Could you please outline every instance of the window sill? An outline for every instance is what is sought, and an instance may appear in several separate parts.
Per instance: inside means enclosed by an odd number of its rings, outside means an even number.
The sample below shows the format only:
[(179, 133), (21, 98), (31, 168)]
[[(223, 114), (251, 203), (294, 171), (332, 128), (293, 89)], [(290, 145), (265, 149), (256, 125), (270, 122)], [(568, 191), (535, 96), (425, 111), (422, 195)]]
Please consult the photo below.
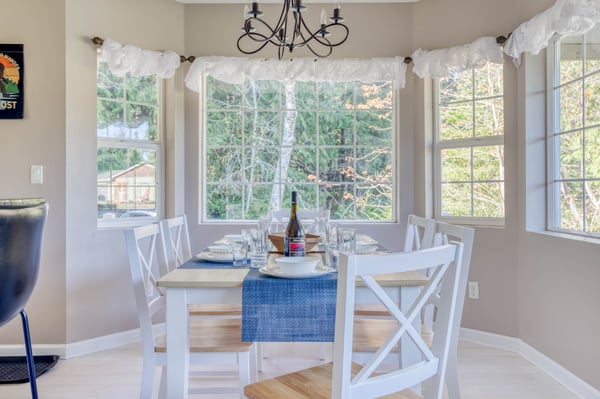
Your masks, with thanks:
[(600, 245), (600, 238), (596, 237), (578, 235), (576, 234), (571, 234), (562, 232), (548, 231), (549, 230), (541, 231), (536, 231), (528, 230), (527, 233), (537, 234), (557, 238), (577, 241), (592, 244)]

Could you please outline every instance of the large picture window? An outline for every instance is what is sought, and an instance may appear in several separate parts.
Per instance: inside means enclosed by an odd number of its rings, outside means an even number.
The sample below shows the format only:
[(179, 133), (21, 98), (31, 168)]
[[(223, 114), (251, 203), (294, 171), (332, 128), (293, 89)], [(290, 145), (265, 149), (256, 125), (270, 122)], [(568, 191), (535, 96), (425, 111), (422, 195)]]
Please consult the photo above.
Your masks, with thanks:
[(153, 219), (159, 217), (162, 196), (159, 189), (159, 176), (161, 176), (161, 141), (159, 93), (159, 81), (155, 76), (139, 77), (118, 77), (112, 74), (105, 63), (100, 62), (98, 66), (97, 85), (97, 208), (99, 224), (131, 220)]
[(556, 40), (549, 50), (549, 116), (548, 157), (549, 163), (548, 230), (587, 235), (600, 236), (600, 24), (584, 35)]
[(204, 219), (210, 221), (227, 221), (254, 220), (274, 209), (288, 208), (291, 190), (299, 191), (299, 207), (306, 209), (329, 208), (333, 219), (360, 221), (390, 221), (394, 219), (394, 132), (393, 91), (391, 82), (371, 83), (350, 82), (340, 83), (258, 81), (247, 80), (242, 84), (229, 84), (215, 79), (208, 75), (205, 84), (202, 187)]
[(460, 223), (489, 224), (502, 224), (505, 212), (504, 173), (504, 109), (503, 86), (503, 65), (488, 62), (486, 66), (470, 70), (439, 80), (436, 89), (436, 114), (437, 118), (434, 148), (435, 212), (436, 218), (447, 219)]

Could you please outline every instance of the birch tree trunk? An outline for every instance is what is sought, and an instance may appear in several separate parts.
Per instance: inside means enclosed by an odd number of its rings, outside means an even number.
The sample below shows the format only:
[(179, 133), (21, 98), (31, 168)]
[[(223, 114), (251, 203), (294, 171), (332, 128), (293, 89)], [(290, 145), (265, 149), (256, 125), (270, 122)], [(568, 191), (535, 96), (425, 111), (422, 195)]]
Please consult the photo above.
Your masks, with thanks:
[(285, 82), (285, 112), (283, 129), (280, 150), (280, 154), (275, 172), (274, 181), (270, 204), (270, 208), (276, 210), (281, 209), (282, 201), (282, 192), (281, 188), (283, 183), (286, 183), (288, 171), (292, 153), (292, 146), (296, 140), (294, 135), (297, 116), (295, 93), (295, 82)]

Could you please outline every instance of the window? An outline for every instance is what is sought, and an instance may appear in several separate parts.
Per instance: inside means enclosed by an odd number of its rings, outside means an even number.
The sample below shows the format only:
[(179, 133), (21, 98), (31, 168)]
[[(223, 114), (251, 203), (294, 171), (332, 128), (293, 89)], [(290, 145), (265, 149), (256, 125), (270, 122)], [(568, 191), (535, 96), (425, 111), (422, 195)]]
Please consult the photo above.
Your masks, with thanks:
[(272, 209), (288, 208), (292, 189), (299, 192), (299, 207), (306, 209), (330, 208), (332, 218), (343, 220), (366, 221), (391, 221), (394, 217), (394, 150), (393, 91), (391, 82), (366, 84), (357, 82), (332, 83), (259, 81), (248, 80), (241, 84), (230, 84), (214, 79), (209, 75), (206, 79), (204, 131), (202, 186), (204, 219), (211, 221), (255, 220)]
[(470, 70), (439, 80), (436, 91), (436, 114), (437, 118), (434, 151), (435, 210), (436, 218), (447, 219), (459, 223), (490, 224), (502, 224), (505, 212), (504, 173), (504, 110), (503, 87), (503, 65), (488, 63), (485, 67)]
[(118, 77), (112, 74), (105, 63), (98, 63), (97, 80), (97, 213), (100, 224), (144, 218), (156, 218), (161, 208), (161, 196), (158, 184), (161, 173), (161, 141), (159, 93), (159, 83), (157, 77)]
[(548, 158), (549, 164), (548, 179), (548, 230), (595, 236), (600, 237), (600, 34), (600, 24), (583, 36), (570, 37), (555, 41), (548, 51), (549, 61), (549, 114)]

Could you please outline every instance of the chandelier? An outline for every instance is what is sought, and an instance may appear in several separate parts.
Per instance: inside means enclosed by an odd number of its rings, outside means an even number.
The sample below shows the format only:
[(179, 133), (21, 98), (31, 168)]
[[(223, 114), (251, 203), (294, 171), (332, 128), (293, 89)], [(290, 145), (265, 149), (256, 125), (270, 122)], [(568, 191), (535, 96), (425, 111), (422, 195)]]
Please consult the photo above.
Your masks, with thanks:
[(316, 57), (328, 57), (332, 52), (333, 48), (345, 42), (349, 34), (349, 30), (340, 14), (340, 5), (333, 9), (333, 15), (328, 18), (324, 8), (321, 13), (320, 26), (311, 31), (303, 17), (303, 12), (307, 9), (302, 4), (302, 0), (284, 0), (283, 7), (277, 23), (273, 27), (262, 19), (263, 12), (259, 10), (258, 3), (253, 1), (251, 10), (247, 4), (244, 9), (244, 24), (242, 28), (243, 33), (238, 39), (237, 44), (238, 50), (245, 54), (255, 54), (269, 44), (277, 47), (279, 60), (281, 59), (286, 49), (291, 53), (297, 47), (307, 47)]

